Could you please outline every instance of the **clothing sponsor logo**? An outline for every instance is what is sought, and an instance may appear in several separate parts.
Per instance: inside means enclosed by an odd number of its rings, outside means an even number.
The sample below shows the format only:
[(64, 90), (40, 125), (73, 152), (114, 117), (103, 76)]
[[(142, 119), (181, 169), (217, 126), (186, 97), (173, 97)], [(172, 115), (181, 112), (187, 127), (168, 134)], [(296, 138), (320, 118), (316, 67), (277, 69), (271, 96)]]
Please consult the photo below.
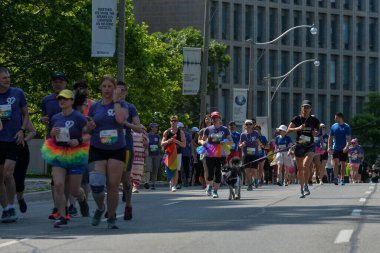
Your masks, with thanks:
[(65, 124), (65, 128), (70, 129), (73, 125), (74, 127), (74, 121), (70, 120), (72, 121), (66, 121)]
[(15, 97), (8, 97), (7, 99), (7, 103), (11, 105), (13, 105), (16, 100)]
[(108, 116), (112, 117), (115, 116), (115, 113), (113, 109), (109, 109), (107, 112)]

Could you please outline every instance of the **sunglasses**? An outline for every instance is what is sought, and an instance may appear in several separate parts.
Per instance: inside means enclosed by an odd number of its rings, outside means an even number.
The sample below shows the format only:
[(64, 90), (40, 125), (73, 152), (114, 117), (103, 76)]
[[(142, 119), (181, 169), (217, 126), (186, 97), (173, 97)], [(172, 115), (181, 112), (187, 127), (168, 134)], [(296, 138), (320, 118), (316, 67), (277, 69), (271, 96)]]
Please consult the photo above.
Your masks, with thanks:
[(177, 122), (179, 120), (173, 119), (169, 121), (173, 122)]
[(305, 106), (301, 106), (306, 109), (310, 109), (311, 107), (312, 106), (304, 105)]
[(246, 125), (254, 125), (251, 123), (246, 123)]

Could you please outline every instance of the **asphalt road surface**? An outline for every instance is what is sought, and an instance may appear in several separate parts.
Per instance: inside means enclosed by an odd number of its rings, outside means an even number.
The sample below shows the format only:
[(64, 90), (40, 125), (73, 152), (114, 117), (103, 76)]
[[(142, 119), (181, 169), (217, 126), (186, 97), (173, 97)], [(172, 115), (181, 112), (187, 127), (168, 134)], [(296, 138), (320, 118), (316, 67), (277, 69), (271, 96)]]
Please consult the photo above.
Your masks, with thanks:
[[(28, 213), (20, 215), (18, 222), (13, 224), (0, 224), (0, 252), (12, 253), (33, 252), (80, 253), (95, 252), (178, 252), (182, 253), (193, 252), (221, 253), (242, 252), (300, 252), (304, 253), (323, 252), (380, 252), (380, 190), (377, 184), (349, 184), (339, 186), (324, 184), (310, 187), (311, 195), (303, 199), (298, 199), (299, 187), (295, 185), (284, 187), (269, 185), (250, 191), (242, 189), (242, 200), (228, 200), (227, 189), (223, 187), (219, 192), (219, 200), (206, 196), (204, 191), (197, 187), (184, 188), (172, 194), (166, 187), (155, 190), (143, 190), (133, 196), (133, 220), (123, 221), (124, 202), (119, 203), (117, 224), (120, 228), (116, 230), (107, 229), (105, 220), (97, 227), (90, 226), (91, 218), (75, 217), (63, 228), (53, 228), (53, 222), (47, 219), (52, 205), (49, 194), (27, 195)], [(90, 199), (91, 215), (94, 211), (94, 202)]]

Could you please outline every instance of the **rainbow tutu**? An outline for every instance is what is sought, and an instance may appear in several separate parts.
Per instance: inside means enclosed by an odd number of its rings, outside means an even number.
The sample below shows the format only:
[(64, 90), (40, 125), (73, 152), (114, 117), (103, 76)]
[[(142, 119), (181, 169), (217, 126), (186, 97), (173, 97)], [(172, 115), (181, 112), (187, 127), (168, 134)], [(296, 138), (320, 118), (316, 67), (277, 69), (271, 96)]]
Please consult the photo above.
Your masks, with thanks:
[(48, 138), (44, 143), (41, 149), (43, 159), (49, 164), (53, 166), (64, 168), (70, 168), (74, 166), (82, 166), (88, 164), (89, 142), (85, 142), (75, 147), (67, 147), (57, 146), (54, 138)]
[(196, 150), (198, 154), (207, 156), (208, 157), (224, 157), (229, 155), (230, 153), (231, 146), (223, 143), (221, 144), (206, 144), (206, 146), (199, 146)]

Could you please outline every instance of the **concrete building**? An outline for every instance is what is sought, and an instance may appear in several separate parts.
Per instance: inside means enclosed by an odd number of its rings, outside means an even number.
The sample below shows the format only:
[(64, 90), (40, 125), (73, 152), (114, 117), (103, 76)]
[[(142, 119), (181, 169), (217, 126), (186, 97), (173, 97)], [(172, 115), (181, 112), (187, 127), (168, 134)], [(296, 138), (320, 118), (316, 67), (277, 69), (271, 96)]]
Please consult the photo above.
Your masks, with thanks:
[[(279, 76), (287, 72), (296, 64), (306, 59), (319, 58), (320, 66), (316, 69), (312, 63), (304, 64), (298, 68), (282, 83), (272, 102), (272, 126), (289, 123), (292, 116), (299, 114), (301, 101), (306, 98), (313, 102), (313, 113), (323, 122), (329, 125), (333, 122), (334, 113), (338, 111), (343, 112), (347, 120), (363, 110), (363, 105), (369, 92), (380, 92), (379, 79), (379, 31), (380, 1), (375, 0), (212, 0), (210, 11), (210, 36), (227, 44), (232, 60), (230, 66), (222, 76), (214, 76), (219, 83), (219, 88), (208, 97), (208, 110), (219, 109), (228, 121), (232, 118), (232, 88), (248, 88), (250, 53), (250, 43), (246, 40), (251, 38), (256, 42), (266, 42), (278, 37), (281, 33), (294, 26), (315, 24), (318, 29), (318, 35), (313, 35), (305, 28), (296, 29), (285, 36), (278, 42), (268, 45), (253, 45), (253, 113), (254, 117), (267, 115), (267, 98), (265, 75)], [(136, 21), (148, 23), (150, 32), (160, 31), (165, 32), (170, 28), (179, 29), (190, 26), (203, 30), (204, 0), (138, 0), (134, 1)], [(272, 82), (273, 87), (279, 82)]]

